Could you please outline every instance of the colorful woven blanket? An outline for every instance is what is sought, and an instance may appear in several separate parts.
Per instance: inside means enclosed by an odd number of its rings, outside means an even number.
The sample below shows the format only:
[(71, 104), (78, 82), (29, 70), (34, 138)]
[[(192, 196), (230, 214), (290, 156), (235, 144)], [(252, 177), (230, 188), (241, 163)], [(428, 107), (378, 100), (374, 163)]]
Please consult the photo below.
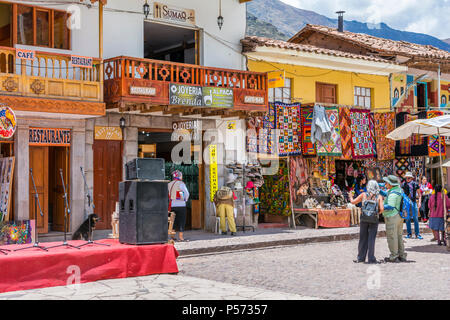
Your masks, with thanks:
[(366, 110), (351, 109), (350, 112), (351, 125), (352, 139), (352, 149), (353, 159), (361, 159), (370, 158), (375, 156), (375, 143), (372, 131), (373, 125), (370, 115), (370, 112)]
[(391, 160), (395, 159), (395, 141), (389, 139), (385, 136), (395, 129), (395, 112), (389, 112), (387, 113), (375, 113), (374, 115), (375, 133), (377, 149), (377, 156), (378, 160), (382, 161), (387, 160)]
[[(395, 150), (396, 157), (415, 156), (428, 156), (428, 138), (424, 137), (420, 135), (416, 134), (407, 139), (397, 142)], [(410, 121), (427, 118), (427, 112), (426, 111), (415, 114), (410, 114), (407, 112), (401, 112), (396, 115), (396, 126), (397, 128)]]
[(304, 156), (316, 156), (316, 150), (315, 145), (311, 141), (311, 127), (313, 116), (313, 107), (301, 107), (301, 127), (302, 135), (301, 133), (302, 141), (302, 152)]
[[(440, 153), (439, 152), (439, 147), (440, 145), (442, 155), (446, 155), (446, 146), (445, 137), (441, 137), (441, 140), (439, 144), (439, 137), (440, 136), (436, 135), (434, 136), (430, 136), (428, 140), (428, 153), (429, 157), (439, 157)], [(433, 118), (440, 116), (444, 114), (442, 111), (428, 111), (427, 113), (427, 117), (428, 119)]]
[(340, 131), (342, 148), (342, 155), (341, 160), (352, 160), (352, 136), (351, 129), (350, 108), (339, 108)]
[(276, 113), (276, 123), (279, 130), (278, 144), (279, 156), (285, 156), (300, 155), (302, 154), (301, 141), (300, 107), (300, 104), (293, 104), (275, 103)]
[(320, 141), (316, 141), (317, 155), (322, 156), (342, 156), (342, 145), (340, 131), (339, 112), (337, 108), (326, 108), (325, 112), (328, 118), (330, 125), (332, 128), (331, 138), (328, 142), (324, 143)]

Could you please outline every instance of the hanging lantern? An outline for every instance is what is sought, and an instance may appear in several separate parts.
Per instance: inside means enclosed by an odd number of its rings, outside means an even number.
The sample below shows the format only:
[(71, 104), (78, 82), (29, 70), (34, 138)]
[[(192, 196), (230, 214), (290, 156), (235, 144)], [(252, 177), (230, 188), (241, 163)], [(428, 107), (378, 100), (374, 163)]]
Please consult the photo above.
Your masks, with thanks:
[(222, 15), (221, 0), (219, 0), (219, 15), (217, 19), (217, 22), (220, 30), (221, 30), (224, 22), (224, 19)]
[(148, 3), (148, 0), (146, 0), (146, 1), (143, 7), (143, 11), (146, 19), (147, 19), (150, 12), (150, 7)]

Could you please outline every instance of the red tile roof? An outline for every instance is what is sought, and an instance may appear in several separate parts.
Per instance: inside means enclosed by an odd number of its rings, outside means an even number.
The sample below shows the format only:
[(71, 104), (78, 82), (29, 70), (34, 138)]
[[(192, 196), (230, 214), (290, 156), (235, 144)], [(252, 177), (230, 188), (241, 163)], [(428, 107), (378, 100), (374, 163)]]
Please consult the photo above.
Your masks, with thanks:
[(393, 62), (377, 57), (372, 56), (355, 54), (336, 50), (326, 49), (318, 47), (312, 45), (298, 44), (268, 38), (253, 36), (248, 36), (241, 40), (243, 47), (243, 52), (254, 52), (257, 47), (270, 47), (293, 50), (305, 52), (321, 54), (347, 58), (358, 59), (377, 62), (392, 63)]
[(366, 48), (370, 50), (393, 55), (402, 55), (410, 57), (425, 58), (448, 60), (450, 61), (450, 52), (436, 48), (430, 45), (423, 45), (402, 41), (397, 41), (376, 37), (361, 33), (355, 33), (347, 31), (341, 32), (334, 28), (318, 25), (308, 24), (293, 37), (288, 41), (294, 41), (309, 31), (314, 31), (347, 41)]

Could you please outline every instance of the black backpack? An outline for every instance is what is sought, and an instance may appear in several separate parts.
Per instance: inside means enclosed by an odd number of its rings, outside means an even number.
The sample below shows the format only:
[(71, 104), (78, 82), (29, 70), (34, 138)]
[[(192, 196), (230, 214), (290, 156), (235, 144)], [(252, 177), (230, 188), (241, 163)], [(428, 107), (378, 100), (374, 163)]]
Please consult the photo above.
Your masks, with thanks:
[(360, 221), (366, 223), (375, 224), (379, 222), (378, 213), (378, 201), (376, 200), (367, 200), (363, 202), (362, 207), (362, 212), (360, 217)]

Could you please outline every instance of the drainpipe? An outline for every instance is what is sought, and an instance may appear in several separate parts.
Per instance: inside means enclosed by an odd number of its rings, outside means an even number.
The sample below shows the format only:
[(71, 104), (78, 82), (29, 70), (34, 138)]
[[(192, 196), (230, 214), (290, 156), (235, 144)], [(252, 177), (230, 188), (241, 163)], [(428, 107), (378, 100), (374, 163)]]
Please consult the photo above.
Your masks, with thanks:
[(438, 94), (437, 101), (437, 105), (440, 109), (441, 105), (441, 73), (440, 64), (438, 64), (438, 85), (437, 96)]
[(392, 73), (390, 73), (389, 76), (389, 80), (390, 102), (390, 108), (392, 112), (393, 110), (393, 103), (392, 86)]
[(99, 58), (101, 61), (99, 70), (100, 90), (101, 95), (100, 96), (103, 100), (103, 93), (104, 69), (103, 60), (102, 62), (103, 56), (103, 10), (104, 12), (103, 6), (104, 6), (102, 1), (100, 0), (98, 1), (99, 5)]

